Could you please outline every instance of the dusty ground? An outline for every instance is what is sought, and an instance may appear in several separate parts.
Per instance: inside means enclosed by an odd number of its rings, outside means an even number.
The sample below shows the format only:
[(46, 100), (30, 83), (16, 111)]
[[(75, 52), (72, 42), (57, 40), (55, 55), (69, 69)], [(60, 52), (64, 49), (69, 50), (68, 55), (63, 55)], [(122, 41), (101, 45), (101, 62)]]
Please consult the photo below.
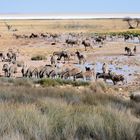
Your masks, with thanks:
[[(105, 42), (102, 48), (100, 48), (95, 45), (93, 49), (89, 49), (85, 52), (82, 46), (67, 47), (62, 43), (58, 43), (52, 46), (50, 42), (48, 42), (44, 39), (39, 38), (37, 39), (16, 39), (13, 37), (13, 33), (20, 34), (24, 34), (28, 35), (32, 33), (36, 33), (37, 34), (49, 32), (50, 33), (57, 33), (82, 32), (87, 34), (89, 33), (113, 31), (126, 31), (128, 27), (127, 28), (127, 24), (120, 19), (114, 19), (116, 20), (109, 19), (103, 20), (105, 19), (100, 19), (96, 20), (71, 20), (73, 21), (65, 20), (38, 20), (21, 20), (23, 21), (18, 20), (0, 21), (0, 35), (1, 33), (0, 42), (0, 51), (5, 52), (10, 48), (15, 48), (13, 49), (20, 51), (18, 59), (20, 61), (24, 61), (28, 66), (33, 65), (38, 66), (42, 65), (49, 64), (50, 55), (55, 51), (63, 50), (65, 48), (71, 52), (75, 52), (78, 48), (82, 52), (87, 56), (87, 65), (91, 65), (91, 66), (95, 67), (96, 71), (100, 71), (102, 63), (107, 62), (109, 65), (110, 69), (114, 70), (117, 74), (121, 73), (126, 77), (127, 81), (127, 87), (133, 87), (140, 85), (139, 77), (140, 79), (140, 48), (139, 44), (132, 43), (119, 41), (119, 42), (113, 41), (115, 42)], [(136, 55), (129, 57), (124, 55), (124, 46), (133, 47), (136, 45), (138, 50)], [(46, 56), (49, 59), (42, 61), (31, 61), (31, 57), (39, 54)], [(8, 31), (4, 23), (12, 25), (12, 29), (18, 29), (18, 32)], [(2, 70), (3, 61), (0, 64), (0, 72), (2, 76), (3, 74)], [(19, 67), (19, 76), (21, 76), (20, 69)], [(76, 60), (70, 62), (72, 63), (78, 60)]]

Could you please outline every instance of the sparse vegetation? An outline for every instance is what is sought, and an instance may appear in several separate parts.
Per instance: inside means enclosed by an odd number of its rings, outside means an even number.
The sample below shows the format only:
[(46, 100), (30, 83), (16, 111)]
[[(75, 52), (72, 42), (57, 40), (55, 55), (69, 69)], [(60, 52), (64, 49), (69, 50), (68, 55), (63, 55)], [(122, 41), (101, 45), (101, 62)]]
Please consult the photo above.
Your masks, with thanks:
[[(134, 35), (132, 36), (136, 37), (140, 35), (140, 30), (134, 29), (135, 30), (127, 31), (119, 31), (113, 32), (99, 33), (95, 33), (98, 35), (110, 35), (114, 36), (119, 35)], [(93, 34), (95, 34), (94, 32)]]
[[(128, 23), (129, 29), (133, 29), (138, 28), (140, 21), (140, 19), (138, 18), (134, 18), (126, 17), (122, 20), (125, 21)], [(136, 25), (135, 26), (131, 24), (133, 23), (131, 22), (135, 22), (133, 24), (135, 23)]]
[(81, 81), (65, 80), (61, 79), (52, 79), (48, 78), (46, 79), (42, 79), (37, 82), (43, 86), (50, 86), (65, 85), (80, 86), (88, 86), (90, 83), (89, 82)]
[(135, 29), (134, 26), (133, 27), (131, 21), (133, 21), (133, 19), (129, 17), (126, 17), (122, 20), (125, 21), (128, 23), (129, 29)]
[(136, 27), (138, 28), (140, 23), (140, 18), (136, 18), (134, 19), (136, 23)]
[(40, 60), (46, 60), (47, 58), (45, 56), (41, 55), (36, 55), (38, 56), (34, 56), (30, 59), (35, 61)]

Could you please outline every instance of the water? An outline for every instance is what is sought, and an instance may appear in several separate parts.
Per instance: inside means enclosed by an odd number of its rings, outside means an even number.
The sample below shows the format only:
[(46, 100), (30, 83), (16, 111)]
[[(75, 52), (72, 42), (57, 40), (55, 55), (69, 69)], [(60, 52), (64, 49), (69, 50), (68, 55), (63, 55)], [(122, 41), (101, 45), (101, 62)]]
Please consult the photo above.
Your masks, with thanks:
[[(127, 82), (131, 82), (134, 78), (133, 75), (135, 72), (137, 68), (135, 67), (133, 67), (126, 65), (120, 67), (117, 65), (110, 64), (108, 65), (109, 69), (110, 70), (118, 75), (120, 74), (124, 76), (127, 81)], [(75, 66), (82, 69), (83, 71), (85, 68), (86, 67), (90, 67), (91, 69), (94, 68), (96, 73), (98, 72), (102, 73), (102, 67), (103, 63), (99, 62), (95, 62), (97, 63), (94, 65), (89, 63), (85, 63), (84, 65), (75, 64)]]
[(127, 42), (132, 43), (140, 43), (138, 38), (136, 37), (134, 37), (134, 40), (129, 39), (128, 41), (127, 39)]

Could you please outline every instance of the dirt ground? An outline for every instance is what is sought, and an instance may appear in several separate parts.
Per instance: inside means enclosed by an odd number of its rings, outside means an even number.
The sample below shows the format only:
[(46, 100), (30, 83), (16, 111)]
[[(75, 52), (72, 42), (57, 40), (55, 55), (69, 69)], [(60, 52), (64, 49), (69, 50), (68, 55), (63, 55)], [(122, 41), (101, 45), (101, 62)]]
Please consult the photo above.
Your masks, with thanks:
[[(58, 51), (66, 49), (67, 50), (74, 53), (77, 49), (86, 55), (87, 60), (86, 65), (91, 65), (89, 66), (94, 67), (97, 72), (101, 72), (101, 67), (104, 62), (107, 62), (111, 70), (118, 74), (123, 74), (127, 80), (126, 85), (121, 85), (121, 87), (139, 87), (140, 83), (140, 46), (138, 43), (118, 41), (111, 41), (113, 42), (105, 41), (103, 47), (99, 48), (98, 45), (93, 46), (93, 48), (88, 48), (88, 50), (84, 52), (84, 47), (82, 46), (67, 47), (64, 43), (56, 43), (55, 45), (51, 45), (51, 43), (46, 40), (42, 38), (32, 39), (27, 39), (23, 38), (17, 39), (13, 37), (13, 33), (20, 34), (26, 34), (28, 35), (32, 33), (40, 34), (41, 32), (64, 33), (64, 31), (68, 33), (71, 32), (81, 32), (85, 33), (92, 32), (101, 32), (101, 30), (104, 32), (108, 31), (112, 31), (127, 30), (127, 25), (121, 20), (103, 20), (97, 19), (99, 20), (94, 20), (86, 21), (82, 20), (80, 25), (80, 21), (61, 21), (63, 20), (57, 21), (45, 21), (47, 20), (39, 21), (35, 20), (27, 21), (0, 21), (0, 36), (1, 34), (0, 41), (0, 51), (7, 52), (9, 48), (12, 48), (19, 51), (18, 61), (23, 61), (29, 66), (39, 66), (47, 64), (50, 64), (50, 56), (54, 51)], [(134, 56), (126, 56), (124, 50), (125, 46), (132, 48), (137, 45), (137, 54)], [(65, 25), (75, 25), (75, 24), (83, 27), (87, 24), (89, 28), (85, 28), (77, 29), (70, 30), (69, 28), (64, 30)], [(47, 57), (47, 60), (39, 61), (31, 61), (31, 57), (35, 56), (40, 54)], [(12, 29), (19, 29), (16, 32), (12, 31), (8, 31), (4, 23), (12, 25)], [(5, 62), (0, 62), (0, 74), (3, 76), (2, 67)], [(18, 70), (18, 76), (21, 76), (21, 67)], [(77, 63), (76, 58), (69, 63)], [(108, 83), (111, 84), (109, 80)]]

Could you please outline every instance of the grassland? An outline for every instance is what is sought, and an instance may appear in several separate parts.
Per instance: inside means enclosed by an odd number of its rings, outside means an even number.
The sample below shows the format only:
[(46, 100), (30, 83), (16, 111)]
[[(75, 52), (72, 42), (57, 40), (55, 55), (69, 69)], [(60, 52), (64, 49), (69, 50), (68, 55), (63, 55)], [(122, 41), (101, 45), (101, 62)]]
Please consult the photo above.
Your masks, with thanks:
[(128, 31), (128, 24), (121, 19), (94, 19), (84, 20), (80, 19), (82, 20), (1, 20), (0, 23), (0, 31), (4, 33), (6, 33), (7, 29), (5, 25), (5, 23), (9, 23), (7, 24), (14, 26), (12, 27), (18, 29), (18, 32), (24, 34), (31, 32), (35, 32), (38, 33), (42, 32), (57, 33), (75, 32), (91, 33), (96, 33), (111, 32)]
[(92, 140), (90, 139), (99, 140), (139, 140), (140, 132), (140, 119), (139, 121), (140, 113), (140, 105), (128, 100), (115, 96), (117, 91), (113, 88), (108, 86), (101, 82), (95, 83), (88, 86), (84, 88), (74, 88), (70, 86), (62, 87), (54, 86), (56, 87), (48, 86), (43, 86), (35, 87), (32, 81), (27, 79), (23, 80), (17, 80), (15, 83), (15, 80), (0, 79), (1, 83), (0, 90), (0, 139), (3, 140), (65, 140)]
[[(120, 87), (115, 87), (109, 86), (102, 82), (93, 83), (83, 82), (64, 81), (59, 79), (56, 80), (48, 79), (37, 80), (21, 79), (0, 78), (0, 140), (140, 140), (140, 103), (131, 102), (127, 97), (127, 101), (123, 96), (117, 96), (120, 92), (124, 94), (126, 93), (124, 91), (120, 91)], [(36, 59), (41, 53), (41, 59), (43, 59), (54, 51), (62, 49), (56, 46), (52, 49), (50, 49), (51, 45), (47, 44), (45, 40), (23, 39), (16, 40), (13, 36), (14, 31), (8, 31), (5, 25), (5, 22), (18, 30), (16, 34), (28, 34), (34, 33), (38, 34), (47, 32), (52, 33), (59, 33), (74, 32), (78, 33), (82, 32), (87, 34), (96, 33), (114, 33), (129, 31), (140, 32), (140, 29), (132, 30), (128, 30), (128, 24), (120, 19), (94, 19), (90, 20), (0, 20), (0, 34), (2, 35), (0, 39), (0, 48), (2, 52), (10, 48), (15, 48), (20, 50), (21, 56), (25, 56), (21, 60), (27, 61), (25, 60), (31, 61), (31, 57)], [(117, 43), (105, 44), (105, 48), (97, 49), (96, 55), (102, 56), (104, 54), (108, 55), (108, 49), (112, 55), (113, 54), (122, 52), (122, 49), (127, 43)], [(90, 60), (97, 60), (91, 56), (94, 54), (90, 54)], [(95, 49), (88, 51), (95, 53)], [(129, 42), (127, 46), (133, 46)], [(70, 51), (76, 48), (69, 48)], [(46, 59), (43, 64), (48, 62)], [(57, 45), (61, 47), (61, 44)]]

